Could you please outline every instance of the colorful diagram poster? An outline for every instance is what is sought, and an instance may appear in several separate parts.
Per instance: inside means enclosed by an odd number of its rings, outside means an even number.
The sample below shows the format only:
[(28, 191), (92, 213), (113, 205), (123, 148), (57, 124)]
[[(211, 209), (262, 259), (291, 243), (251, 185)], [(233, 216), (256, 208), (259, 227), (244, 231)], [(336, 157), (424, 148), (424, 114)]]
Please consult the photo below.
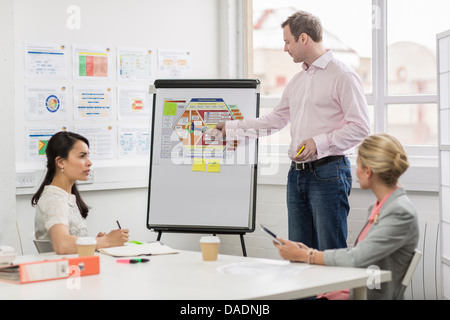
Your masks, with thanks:
[(151, 113), (152, 103), (152, 97), (148, 91), (148, 86), (118, 86), (118, 116), (119, 120), (134, 119), (150, 120), (149, 118)]
[(150, 81), (152, 77), (152, 51), (148, 49), (130, 48), (117, 48), (117, 80), (135, 80), (139, 81), (141, 80)]
[(161, 150), (161, 158), (225, 158), (231, 156), (239, 145), (240, 141), (236, 140), (228, 141), (224, 139), (220, 141), (212, 138), (209, 134), (209, 130), (213, 129), (219, 122), (244, 119), (237, 105), (228, 105), (223, 98), (194, 98), (189, 101), (184, 100), (168, 99), (164, 100), (162, 123)]
[(120, 159), (129, 158), (149, 158), (150, 154), (150, 143), (151, 145), (150, 128), (147, 126), (127, 126), (123, 125), (118, 127), (118, 156)]
[(73, 45), (73, 71), (74, 79), (78, 80), (95, 79), (110, 79), (111, 73), (111, 51), (109, 47), (95, 46), (87, 46)]
[(112, 116), (112, 89), (108, 86), (74, 86), (74, 120), (110, 120)]
[(66, 127), (54, 125), (56, 126), (27, 127), (27, 161), (46, 161), (46, 149), (49, 139), (56, 133), (60, 131), (66, 131)]
[(36, 78), (59, 79), (66, 79), (67, 77), (66, 60), (67, 58), (65, 45), (61, 44), (45, 43), (24, 43), (25, 68), (24, 69), (26, 78)]
[(46, 85), (25, 85), (26, 107), (26, 114), (27, 120), (67, 120), (66, 86)]

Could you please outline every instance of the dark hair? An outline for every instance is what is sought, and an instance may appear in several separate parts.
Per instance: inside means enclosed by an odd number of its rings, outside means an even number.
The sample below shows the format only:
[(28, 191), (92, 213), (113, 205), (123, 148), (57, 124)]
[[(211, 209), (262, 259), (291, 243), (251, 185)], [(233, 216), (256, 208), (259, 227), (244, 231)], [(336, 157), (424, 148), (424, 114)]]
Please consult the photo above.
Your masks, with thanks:
[[(89, 148), (89, 141), (84, 137), (76, 133), (64, 131), (61, 131), (52, 136), (49, 140), (46, 148), (47, 164), (47, 172), (41, 185), (30, 201), (34, 207), (38, 202), (46, 185), (50, 185), (56, 173), (56, 165), (55, 158), (60, 157), (67, 160), (69, 152), (77, 141), (82, 141), (86, 143)], [(86, 218), (90, 209), (83, 201), (77, 188), (76, 184), (73, 184), (71, 192), (76, 196), (76, 202), (82, 217)]]
[(299, 37), (302, 33), (306, 33), (313, 41), (317, 43), (322, 41), (323, 29), (321, 22), (319, 18), (307, 12), (303, 11), (298, 11), (290, 16), (286, 21), (282, 23), (281, 27), (285, 29), (285, 26), (289, 25), (291, 33), (294, 37), (297, 42)]

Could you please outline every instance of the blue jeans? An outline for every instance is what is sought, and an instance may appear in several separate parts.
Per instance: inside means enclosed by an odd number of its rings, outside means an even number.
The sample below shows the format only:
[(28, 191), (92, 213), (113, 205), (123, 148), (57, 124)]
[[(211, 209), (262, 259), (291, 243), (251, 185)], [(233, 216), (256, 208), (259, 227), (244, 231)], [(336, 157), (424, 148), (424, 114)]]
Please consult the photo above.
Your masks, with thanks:
[(351, 166), (349, 160), (345, 157), (312, 169), (298, 170), (292, 165), (289, 171), (287, 186), (288, 228), (290, 240), (301, 242), (310, 247), (321, 250), (347, 247), (347, 219), (349, 211), (349, 203), (348, 199), (352, 185)]

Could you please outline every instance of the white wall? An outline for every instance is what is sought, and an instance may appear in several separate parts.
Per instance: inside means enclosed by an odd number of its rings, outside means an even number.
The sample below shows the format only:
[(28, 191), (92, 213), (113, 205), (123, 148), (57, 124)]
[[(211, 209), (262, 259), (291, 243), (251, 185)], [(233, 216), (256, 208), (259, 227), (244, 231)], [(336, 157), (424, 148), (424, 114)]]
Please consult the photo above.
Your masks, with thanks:
[[(192, 59), (193, 78), (214, 78), (219, 76), (220, 53), (219, 48), (219, 21), (218, 0), (197, 0), (194, 7), (190, 1), (170, 0), (161, 1), (155, 0), (78, 0), (74, 1), (62, 0), (15, 0), (14, 5), (14, 26), (16, 62), (15, 77), (16, 98), (15, 103), (15, 121), (16, 161), (20, 168), (26, 168), (26, 132), (24, 128), (27, 123), (25, 117), (25, 105), (24, 84), (62, 84), (66, 86), (69, 98), (73, 84), (111, 85), (113, 89), (118, 85), (133, 85), (133, 82), (117, 81), (114, 73), (113, 79), (84, 81), (74, 80), (59, 81), (43, 79), (24, 79), (24, 65), (23, 42), (45, 42), (65, 44), (68, 49), (68, 56), (71, 57), (72, 45), (103, 45), (111, 48), (114, 72), (116, 61), (116, 47), (150, 48), (152, 52), (153, 71), (156, 75), (157, 49), (190, 50)], [(66, 20), (71, 16), (65, 12), (70, 5), (77, 5), (80, 9), (80, 29), (67, 29)], [(69, 111), (69, 118), (64, 124), (72, 125), (72, 115)], [(117, 117), (111, 121), (113, 129), (118, 122)], [(70, 58), (68, 68), (71, 69), (72, 63)], [(117, 106), (113, 103), (113, 112)]]
[[(69, 52), (68, 70), (72, 67), (72, 44), (103, 45), (111, 47), (114, 75), (116, 64), (116, 47), (150, 48), (153, 52), (152, 57), (155, 76), (158, 49), (187, 50), (191, 52), (193, 73), (191, 78), (220, 78), (221, 61), (228, 63), (229, 39), (221, 43), (218, 35), (230, 12), (229, 7), (220, 2), (220, 8), (226, 14), (219, 13), (219, 0), (196, 0), (194, 5), (191, 1), (173, 0), (160, 1), (156, 0), (25, 0), (5, 1), (1, 0), (0, 4), (2, 35), (0, 39), (1, 65), (1, 128), (5, 141), (2, 145), (7, 152), (2, 156), (1, 181), (0, 240), (16, 247), (18, 252), (23, 252), (17, 239), (16, 214), (24, 253), (34, 253), (28, 235), (33, 231), (34, 211), (30, 204), (31, 195), (36, 191), (39, 183), (33, 188), (15, 188), (15, 171), (35, 172), (38, 183), (45, 170), (45, 163), (29, 163), (26, 159), (26, 126), (33, 123), (26, 120), (24, 84), (64, 84), (70, 92), (72, 85), (87, 83), (76, 80), (25, 79), (23, 43), (28, 42), (64, 43)], [(135, 222), (129, 224), (134, 231), (145, 227), (145, 215), (140, 221), (139, 216), (145, 213), (147, 192), (142, 187), (146, 185), (148, 173), (147, 160), (114, 160), (96, 161), (93, 166), (96, 183), (80, 187), (80, 190), (95, 190), (82, 193), (93, 207), (88, 223), (92, 230), (105, 231), (116, 227), (115, 220), (121, 218), (123, 226), (127, 225), (126, 213), (136, 210)], [(80, 29), (69, 29), (66, 24), (72, 13), (66, 11), (71, 4), (80, 7)], [(87, 84), (132, 85), (135, 83), (118, 82), (115, 76), (108, 80), (91, 81)], [(70, 111), (69, 118), (64, 124), (71, 126), (74, 122)], [(119, 122), (116, 116), (111, 122), (114, 128)], [(141, 232), (135, 235), (141, 239), (145, 238)], [(115, 188), (113, 191), (94, 191)]]
[(14, 94), (14, 88), (13, 77), (15, 69), (14, 49), (13, 19), (14, 0), (3, 0), (0, 9), (0, 76), (0, 130), (2, 138), (2, 155), (0, 159), (0, 245), (4, 245), (8, 244), (18, 246), (15, 219), (15, 190), (14, 186), (15, 182), (15, 140), (11, 138), (14, 131)]

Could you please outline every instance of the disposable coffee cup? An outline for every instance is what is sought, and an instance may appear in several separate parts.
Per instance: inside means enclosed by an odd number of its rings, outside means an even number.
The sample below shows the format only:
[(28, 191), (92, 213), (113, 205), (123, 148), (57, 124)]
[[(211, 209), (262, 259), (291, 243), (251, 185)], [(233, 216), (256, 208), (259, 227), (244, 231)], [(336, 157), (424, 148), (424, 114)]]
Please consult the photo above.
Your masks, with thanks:
[(205, 237), (201, 237), (200, 241), (202, 253), (203, 261), (213, 261), (217, 260), (219, 246), (220, 240), (217, 236), (203, 236)]
[(95, 250), (97, 242), (95, 238), (91, 237), (79, 237), (76, 242), (78, 254), (79, 257), (89, 256), (93, 256), (95, 254)]

